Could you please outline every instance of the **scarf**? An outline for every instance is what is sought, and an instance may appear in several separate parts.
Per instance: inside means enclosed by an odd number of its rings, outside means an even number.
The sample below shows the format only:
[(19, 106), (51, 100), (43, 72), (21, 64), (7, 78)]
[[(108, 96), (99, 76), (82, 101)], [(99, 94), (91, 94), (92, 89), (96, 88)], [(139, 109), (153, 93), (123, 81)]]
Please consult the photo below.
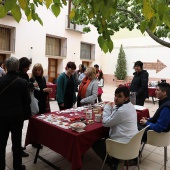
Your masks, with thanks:
[(81, 99), (85, 98), (86, 96), (86, 91), (88, 87), (89, 83), (90, 85), (91, 80), (86, 77), (82, 80), (82, 81), (79, 87), (78, 96), (82, 98)]

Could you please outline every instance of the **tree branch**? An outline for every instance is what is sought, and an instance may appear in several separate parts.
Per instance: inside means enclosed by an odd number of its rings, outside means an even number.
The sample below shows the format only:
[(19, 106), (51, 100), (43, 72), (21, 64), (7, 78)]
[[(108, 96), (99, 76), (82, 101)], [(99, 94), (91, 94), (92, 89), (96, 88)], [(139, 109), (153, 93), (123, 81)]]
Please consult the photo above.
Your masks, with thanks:
[[(160, 44), (166, 47), (170, 48), (170, 43), (167, 42), (161, 39), (156, 36), (147, 28), (146, 31), (151, 38)], [(134, 17), (138, 22), (139, 22), (143, 21), (134, 13), (125, 9), (117, 8), (118, 11), (122, 11), (123, 12), (128, 13)]]

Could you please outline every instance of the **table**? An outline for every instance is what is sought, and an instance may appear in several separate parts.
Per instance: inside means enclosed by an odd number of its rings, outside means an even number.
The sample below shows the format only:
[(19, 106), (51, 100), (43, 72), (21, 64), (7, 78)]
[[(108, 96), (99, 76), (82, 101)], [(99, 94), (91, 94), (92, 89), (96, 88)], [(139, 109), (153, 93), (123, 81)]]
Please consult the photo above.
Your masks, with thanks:
[(147, 108), (143, 110), (136, 110), (137, 114), (137, 122), (141, 122), (139, 121), (143, 118), (142, 117), (150, 118), (149, 110)]
[[(148, 96), (151, 97), (152, 97), (152, 99), (154, 105), (157, 100), (154, 100), (155, 97), (156, 99), (156, 93), (155, 95), (156, 87), (148, 87)], [(130, 88), (130, 83), (126, 83), (128, 84), (121, 84), (118, 86), (124, 86), (128, 87), (129, 90)]]
[[(95, 123), (91, 125), (87, 125), (85, 129), (87, 130), (84, 132), (79, 133), (74, 131), (70, 129), (64, 129), (39, 119), (34, 116), (30, 118), (30, 119), (27, 131), (26, 139), (25, 144), (26, 145), (34, 143), (39, 143), (47, 147), (60, 154), (65, 158), (72, 163), (71, 170), (76, 170), (81, 169), (82, 165), (82, 155), (98, 140), (104, 137), (108, 136), (109, 130), (109, 128), (104, 127), (103, 128), (102, 123)], [(70, 115), (68, 114), (63, 116), (70, 117)], [(40, 158), (40, 156), (36, 155)]]
[[(44, 121), (40, 119), (36, 118), (38, 116), (34, 116), (30, 118), (28, 127), (27, 132), (25, 144), (26, 145), (34, 143), (38, 143), (43, 145), (62, 155), (65, 158), (72, 163), (71, 169), (73, 170), (77, 170), (81, 169), (82, 165), (82, 155), (84, 155), (87, 150), (98, 140), (104, 137), (107, 137), (109, 132), (109, 128), (104, 127), (103, 128), (102, 123), (98, 123), (94, 122), (94, 124), (90, 125), (90, 124), (85, 127), (86, 131), (84, 132), (79, 133), (74, 131), (70, 129), (64, 129), (47, 122)], [(137, 115), (138, 123), (142, 117), (151, 117), (149, 116), (149, 112), (148, 108), (143, 110), (137, 110)], [(37, 158), (39, 158), (54, 168), (55, 166), (40, 156), (39, 157), (39, 152), (40, 148), (38, 148), (37, 151), (34, 161), (35, 164), (37, 160)], [(63, 116), (67, 117), (71, 117), (70, 114), (60, 114)], [(54, 112), (46, 114), (55, 114), (55, 112)], [(83, 117), (83, 113), (81, 113), (82, 115)], [(94, 114), (93, 117), (94, 119)]]
[(49, 98), (51, 98), (49, 99), (54, 98), (55, 100), (56, 96), (57, 85), (50, 82), (48, 82), (46, 83), (47, 87), (48, 88), (52, 88), (53, 89), (52, 93), (49, 94)]
[(156, 98), (156, 93), (155, 95), (156, 87), (148, 87), (148, 91), (149, 97), (152, 97), (152, 100), (155, 105), (156, 100), (153, 99)]

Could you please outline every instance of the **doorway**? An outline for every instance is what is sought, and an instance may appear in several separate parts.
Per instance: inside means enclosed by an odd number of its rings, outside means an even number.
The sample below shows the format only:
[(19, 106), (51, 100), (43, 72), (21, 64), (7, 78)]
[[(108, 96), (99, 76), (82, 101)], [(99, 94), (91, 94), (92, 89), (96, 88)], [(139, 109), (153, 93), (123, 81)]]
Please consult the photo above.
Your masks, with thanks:
[(85, 61), (82, 61), (82, 64), (87, 68), (89, 66), (89, 62)]
[(49, 58), (48, 61), (48, 72), (49, 78), (48, 76), (48, 81), (52, 83), (56, 83), (54, 82), (57, 77), (57, 68), (58, 60), (56, 59)]

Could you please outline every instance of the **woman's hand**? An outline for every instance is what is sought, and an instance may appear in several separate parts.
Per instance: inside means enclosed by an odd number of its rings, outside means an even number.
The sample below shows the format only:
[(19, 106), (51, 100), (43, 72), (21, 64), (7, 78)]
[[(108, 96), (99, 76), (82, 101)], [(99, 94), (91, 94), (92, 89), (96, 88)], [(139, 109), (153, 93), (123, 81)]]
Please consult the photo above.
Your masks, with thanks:
[(48, 93), (52, 93), (53, 89), (51, 88), (44, 88), (43, 91)]

